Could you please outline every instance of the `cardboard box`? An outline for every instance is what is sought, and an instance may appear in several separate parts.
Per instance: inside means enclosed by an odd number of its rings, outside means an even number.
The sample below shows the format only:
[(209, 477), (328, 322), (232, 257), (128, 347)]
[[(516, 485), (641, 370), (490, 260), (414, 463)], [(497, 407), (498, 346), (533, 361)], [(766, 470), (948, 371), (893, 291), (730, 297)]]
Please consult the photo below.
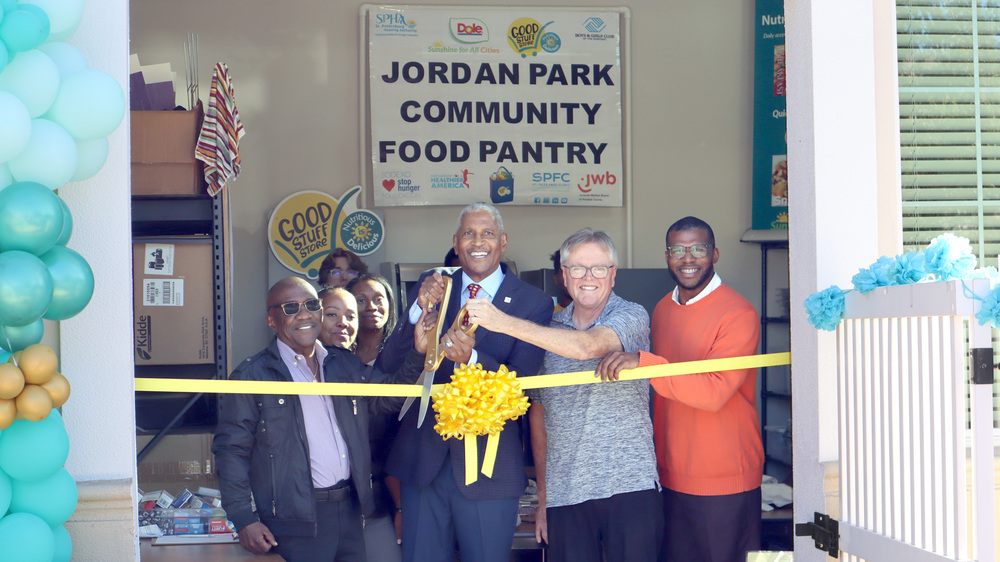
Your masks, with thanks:
[(213, 277), (212, 243), (210, 238), (190, 237), (190, 238), (134, 240), (134, 315), (135, 365), (214, 364)]
[(131, 127), (131, 191), (133, 195), (186, 195), (207, 193), (203, 172), (203, 163), (195, 158), (195, 149), (203, 118), (202, 106), (200, 102), (194, 109), (185, 111), (130, 111)]
[(140, 497), (139, 504), (141, 509), (170, 508), (175, 498), (170, 494), (164, 490), (159, 490), (152, 492), (145, 493)]

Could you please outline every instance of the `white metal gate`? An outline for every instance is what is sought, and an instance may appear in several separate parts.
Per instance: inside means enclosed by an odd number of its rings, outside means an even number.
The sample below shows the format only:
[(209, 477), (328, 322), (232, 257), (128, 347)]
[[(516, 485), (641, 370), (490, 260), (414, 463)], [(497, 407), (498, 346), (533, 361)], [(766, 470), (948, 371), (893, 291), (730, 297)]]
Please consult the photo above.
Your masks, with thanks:
[[(991, 382), (993, 369), (991, 326), (980, 326), (974, 317), (990, 287), (987, 280), (941, 282), (879, 288), (865, 296), (854, 292), (847, 294), (844, 319), (837, 331), (840, 504), (839, 522), (840, 547), (848, 559), (915, 562), (995, 559), (992, 397), (991, 384), (969, 384), (971, 373), (988, 374)], [(983, 369), (970, 369), (970, 349), (989, 349), (988, 355), (976, 355)], [(966, 405), (967, 387), (970, 392), (968, 423)], [(972, 520), (967, 516), (968, 501), (972, 502)], [(971, 463), (971, 483), (967, 477), (967, 463)]]

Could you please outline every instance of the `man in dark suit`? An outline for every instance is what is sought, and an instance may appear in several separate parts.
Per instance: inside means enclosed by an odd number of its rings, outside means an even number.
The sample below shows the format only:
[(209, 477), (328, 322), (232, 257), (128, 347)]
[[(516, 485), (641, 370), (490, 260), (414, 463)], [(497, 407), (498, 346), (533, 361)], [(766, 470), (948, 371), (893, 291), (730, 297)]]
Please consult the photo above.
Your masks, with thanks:
[[(433, 430), (434, 420), (425, 420), (421, 428), (416, 427), (418, 408), (412, 408), (404, 418), (385, 469), (402, 482), (403, 562), (453, 561), (456, 539), (463, 562), (509, 561), (519, 499), (527, 484), (518, 422), (508, 421), (502, 433), (492, 478), (479, 473), (477, 482), (465, 486), (464, 442), (454, 439), (445, 440)], [(547, 326), (553, 313), (553, 301), (542, 291), (521, 281), (500, 262), (508, 242), (498, 210), (488, 203), (472, 203), (463, 210), (452, 242), (461, 264), (461, 269), (441, 269), (423, 274), (410, 298), (411, 308), (385, 346), (383, 368), (393, 370), (412, 346), (413, 326), (423, 310), (440, 306), (444, 291), (443, 274), (451, 277), (453, 283), (449, 302), (445, 303), (445, 326), (451, 326), (461, 306), (469, 297), (488, 298), (504, 313)], [(502, 363), (520, 377), (535, 375), (541, 366), (544, 350), (506, 335), (480, 329), (470, 336), (451, 328), (441, 339), (447, 355), (435, 375), (435, 383), (448, 383), (456, 365), (480, 363), (485, 370), (496, 371)], [(481, 468), (487, 438), (479, 437), (477, 466)]]

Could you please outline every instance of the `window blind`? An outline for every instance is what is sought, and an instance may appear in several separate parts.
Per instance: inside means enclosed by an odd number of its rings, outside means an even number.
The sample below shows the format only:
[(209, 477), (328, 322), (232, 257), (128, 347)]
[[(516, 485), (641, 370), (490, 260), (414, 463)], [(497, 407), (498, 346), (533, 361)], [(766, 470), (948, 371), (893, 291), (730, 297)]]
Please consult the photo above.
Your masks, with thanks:
[[(897, 0), (897, 34), (904, 250), (921, 250), (938, 234), (949, 232), (969, 238), (981, 266), (997, 265), (1000, 252), (1000, 0)], [(998, 385), (994, 385), (994, 428), (1000, 428), (1000, 409), (998, 405)]]

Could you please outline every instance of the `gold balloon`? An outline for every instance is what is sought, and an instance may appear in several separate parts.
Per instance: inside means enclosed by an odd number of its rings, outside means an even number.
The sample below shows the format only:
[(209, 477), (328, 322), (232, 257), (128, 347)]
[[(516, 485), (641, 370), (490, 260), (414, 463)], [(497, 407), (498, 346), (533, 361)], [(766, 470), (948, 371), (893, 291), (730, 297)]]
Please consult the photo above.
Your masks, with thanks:
[(8, 358), (7, 362), (15, 365), (19, 364), (22, 351), (20, 350), (19, 350), (15, 352)]
[(24, 377), (20, 369), (11, 363), (4, 363), (0, 365), (0, 400), (11, 400), (17, 397), (23, 389), (25, 382)]
[(60, 373), (56, 372), (49, 381), (41, 385), (49, 394), (52, 399), (53, 404), (53, 408), (58, 408), (65, 404), (70, 394), (70, 385), (68, 379)]
[(42, 387), (32, 384), (27, 384), (22, 392), (15, 400), (18, 415), (30, 421), (41, 421), (48, 417), (53, 407), (52, 399), (47, 391)]
[(16, 405), (14, 399), (0, 399), (0, 430), (5, 429), (11, 425), (15, 419), (16, 411)]
[(58, 367), (58, 360), (54, 351), (49, 347), (43, 344), (33, 344), (22, 350), (17, 364), (24, 375), (26, 383), (38, 385), (43, 384), (51, 379)]

